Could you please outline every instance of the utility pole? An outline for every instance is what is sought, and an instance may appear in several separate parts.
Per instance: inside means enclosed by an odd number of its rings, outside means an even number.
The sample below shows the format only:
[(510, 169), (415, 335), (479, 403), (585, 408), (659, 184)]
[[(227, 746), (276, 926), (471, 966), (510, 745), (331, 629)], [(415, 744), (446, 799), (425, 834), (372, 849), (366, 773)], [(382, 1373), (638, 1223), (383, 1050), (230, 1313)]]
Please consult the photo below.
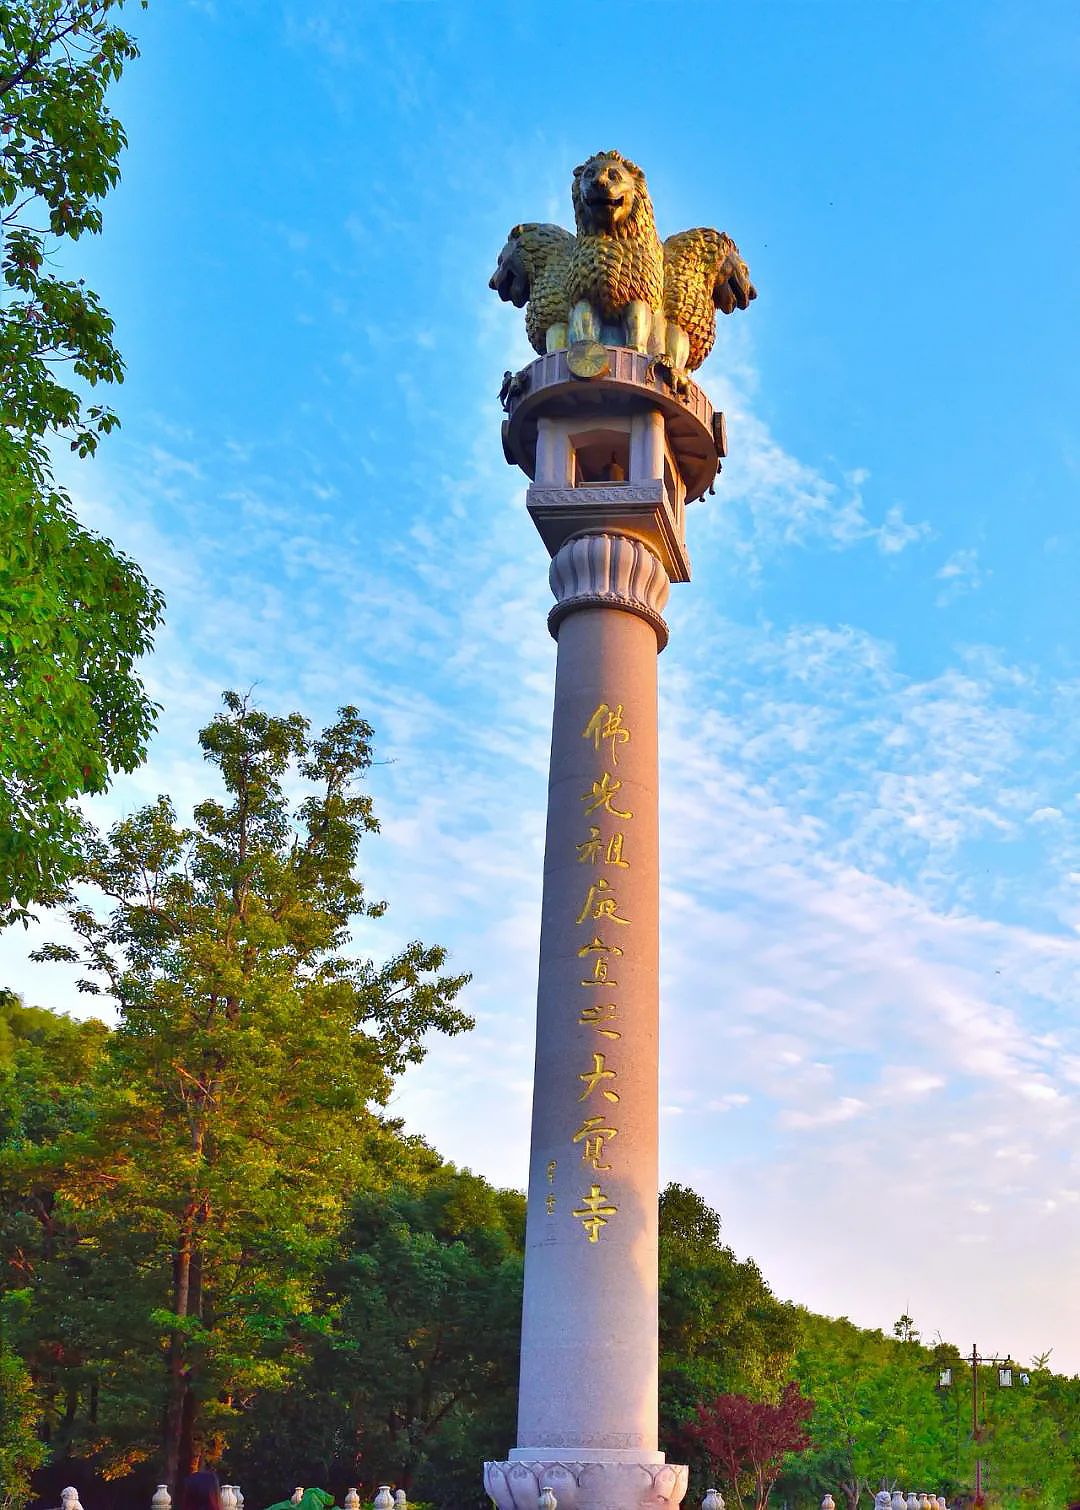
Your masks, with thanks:
[(973, 1344), (972, 1355), (972, 1403), (973, 1441), (976, 1451), (975, 1486), (975, 1500), (977, 1507), (982, 1501), (981, 1471), (982, 1467), (979, 1438), (978, 1393), (978, 1372), (979, 1358), (977, 1346)]
[[(975, 1467), (975, 1503), (978, 1507), (983, 1503), (982, 1484), (982, 1462), (980, 1446), (979, 1366), (991, 1366), (999, 1368), (999, 1387), (1012, 1388), (1014, 1363), (1010, 1356), (984, 1355), (979, 1354), (977, 1345), (973, 1344), (970, 1360), (972, 1371), (972, 1436), (976, 1454)], [(941, 1385), (946, 1388), (951, 1385), (952, 1369), (945, 1369), (941, 1377)], [(1029, 1384), (1029, 1374), (1020, 1373), (1020, 1384)]]

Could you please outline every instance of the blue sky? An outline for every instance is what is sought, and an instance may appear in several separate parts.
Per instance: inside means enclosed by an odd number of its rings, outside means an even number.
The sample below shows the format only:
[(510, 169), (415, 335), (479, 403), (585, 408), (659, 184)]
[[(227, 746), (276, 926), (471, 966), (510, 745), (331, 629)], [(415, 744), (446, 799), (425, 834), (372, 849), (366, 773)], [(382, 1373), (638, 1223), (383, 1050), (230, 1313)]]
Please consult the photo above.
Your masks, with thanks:
[[(166, 789), (188, 807), (206, 787), (193, 742), (225, 686), (256, 687), (264, 706), (324, 720), (351, 700), (373, 721), (383, 758), (371, 781), (384, 825), (363, 866), (391, 913), (358, 933), (357, 947), (382, 953), (415, 934), (451, 947), (479, 1025), (410, 1074), (394, 1107), (447, 1155), (509, 1185), (525, 1181), (544, 797), (554, 651), (546, 631), (546, 557), (499, 447), (499, 380), (529, 358), (520, 317), (486, 288), (507, 228), (522, 218), (570, 221), (570, 170), (591, 152), (615, 146), (647, 170), (662, 234), (705, 223), (736, 237), (761, 293), (751, 310), (726, 321), (703, 383), (728, 416), (731, 455), (716, 495), (689, 512), (695, 582), (673, 591), (661, 678), (663, 901), (663, 1174), (700, 1188), (782, 1295), (886, 1329), (904, 1309), (931, 1335), (1080, 1370), (1080, 1030), (1080, 724), (1076, 142), (1080, 137), (1080, 20), (1073, 5), (772, 3), (517, 6), (176, 1), (129, 13), (144, 50), (115, 99), (132, 141), (101, 238), (78, 263), (114, 314), (130, 377), (117, 397), (124, 430), (68, 479), (86, 517), (139, 559), (169, 597), (169, 618), (146, 674), (165, 710), (149, 763), (96, 807), (103, 822)], [(47, 1005), (76, 1006), (69, 972), (25, 963), (35, 936), (0, 939), (3, 977)]]

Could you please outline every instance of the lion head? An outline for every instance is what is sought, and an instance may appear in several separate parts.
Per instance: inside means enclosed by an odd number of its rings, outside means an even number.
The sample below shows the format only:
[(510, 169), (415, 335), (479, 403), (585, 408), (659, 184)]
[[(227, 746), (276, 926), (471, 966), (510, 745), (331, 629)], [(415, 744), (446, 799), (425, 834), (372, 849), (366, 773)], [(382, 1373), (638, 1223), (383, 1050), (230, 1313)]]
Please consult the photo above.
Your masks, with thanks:
[(654, 229), (653, 212), (644, 174), (635, 164), (613, 151), (596, 154), (574, 170), (572, 193), (578, 234), (615, 236), (620, 238), (635, 237)]
[(496, 269), (489, 281), (489, 287), (496, 291), (503, 301), (510, 302), (519, 309), (525, 305), (529, 296), (529, 277), (522, 257), (521, 236), (526, 227), (520, 224), (511, 230), (507, 241), (499, 255)]

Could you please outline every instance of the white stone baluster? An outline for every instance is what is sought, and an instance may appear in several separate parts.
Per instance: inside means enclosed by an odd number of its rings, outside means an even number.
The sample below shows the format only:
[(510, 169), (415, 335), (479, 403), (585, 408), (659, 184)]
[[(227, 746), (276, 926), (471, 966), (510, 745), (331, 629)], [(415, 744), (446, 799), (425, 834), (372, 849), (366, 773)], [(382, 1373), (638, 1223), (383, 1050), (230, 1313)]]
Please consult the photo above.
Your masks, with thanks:
[(360, 1499), (356, 1487), (350, 1487), (347, 1491), (343, 1503), (343, 1510), (360, 1510)]
[(296, 1504), (300, 1503), (305, 1491), (303, 1486), (297, 1486), (294, 1490), (291, 1499), (291, 1503)]
[(157, 1485), (151, 1501), (151, 1510), (171, 1510), (171, 1498), (167, 1484), (162, 1483)]
[(540, 1494), (538, 1501), (538, 1510), (557, 1510), (557, 1499), (550, 1487), (545, 1487)]
[(374, 1500), (374, 1510), (393, 1510), (394, 1504), (393, 1494), (389, 1485), (383, 1485), (379, 1487)]
[(701, 1503), (701, 1510), (725, 1510), (725, 1503), (721, 1494), (716, 1488), (709, 1488)]
[(393, 1502), (396, 1510), (407, 1510), (407, 1499), (406, 1492), (402, 1489), (395, 1489), (393, 1496)]

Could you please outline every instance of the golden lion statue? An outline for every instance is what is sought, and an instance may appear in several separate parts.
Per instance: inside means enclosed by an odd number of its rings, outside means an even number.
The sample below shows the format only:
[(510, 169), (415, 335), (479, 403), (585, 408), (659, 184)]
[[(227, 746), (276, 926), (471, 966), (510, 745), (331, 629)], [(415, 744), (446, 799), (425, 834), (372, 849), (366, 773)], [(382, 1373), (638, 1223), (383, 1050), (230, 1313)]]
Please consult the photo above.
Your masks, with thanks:
[(667, 368), (677, 391), (685, 391), (686, 373), (700, 368), (715, 344), (717, 308), (727, 315), (746, 307), (757, 295), (747, 267), (731, 237), (704, 227), (674, 234), (664, 242), (664, 288), (662, 309), (654, 324), (653, 339), (654, 364)]
[(688, 391), (688, 373), (700, 367), (715, 343), (717, 308), (728, 315), (758, 296), (747, 267), (731, 237), (705, 227), (681, 232), (661, 243), (643, 170), (614, 151), (595, 154), (574, 170), (572, 189), (576, 236), (554, 225), (529, 222), (513, 227), (489, 284), (503, 299), (526, 308), (526, 331), (533, 347), (540, 355), (581, 341), (628, 347), (651, 357), (650, 369), (666, 371), (676, 393)]
[(568, 273), (569, 341), (595, 340), (614, 345), (625, 345), (643, 353), (648, 350), (654, 315), (661, 307), (663, 294), (663, 249), (657, 233), (651, 200), (642, 170), (616, 152), (596, 154), (574, 170), (572, 193), (577, 231)]
[(575, 236), (557, 225), (530, 222), (519, 224), (511, 229), (489, 285), (501, 298), (520, 308), (526, 305), (526, 332), (533, 349), (539, 354), (566, 348), (568, 319), (567, 275)]

